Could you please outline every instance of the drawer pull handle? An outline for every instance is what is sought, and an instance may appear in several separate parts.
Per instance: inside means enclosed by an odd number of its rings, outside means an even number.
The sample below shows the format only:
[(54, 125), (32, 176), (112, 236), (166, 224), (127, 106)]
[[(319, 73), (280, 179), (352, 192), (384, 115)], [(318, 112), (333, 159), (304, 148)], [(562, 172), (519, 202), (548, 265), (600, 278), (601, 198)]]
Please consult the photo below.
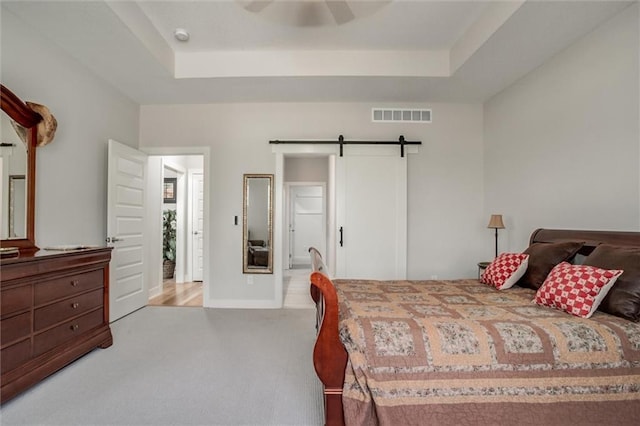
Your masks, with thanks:
[(72, 280), (71, 282), (71, 286), (75, 287), (79, 284), (79, 280)]
[(72, 303), (71, 306), (74, 310), (75, 309), (79, 307), (79, 303), (75, 302), (76, 303)]
[(70, 328), (73, 332), (74, 331), (78, 330), (79, 326), (78, 324), (73, 324), (75, 325), (71, 325)]

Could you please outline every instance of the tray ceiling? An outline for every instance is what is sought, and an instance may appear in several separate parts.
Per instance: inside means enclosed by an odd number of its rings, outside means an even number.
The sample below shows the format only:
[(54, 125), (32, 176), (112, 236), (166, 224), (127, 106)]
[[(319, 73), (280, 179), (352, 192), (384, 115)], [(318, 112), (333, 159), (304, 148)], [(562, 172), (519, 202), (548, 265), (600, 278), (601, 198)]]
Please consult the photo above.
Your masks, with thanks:
[[(410, 1), (402, 0), (368, 1), (350, 0), (346, 2), (354, 18), (338, 23), (329, 7), (343, 8), (344, 4), (324, 0), (280, 1), (229, 0), (225, 1), (28, 1), (2, 1), (2, 14), (11, 13), (55, 43), (84, 65), (140, 104), (240, 102), (394, 102), (483, 101), (497, 93), (633, 2), (604, 1)], [(172, 36), (176, 28), (184, 28), (191, 34), (188, 42), (180, 42)], [(315, 13), (314, 18), (298, 19), (306, 13)], [(2, 39), (12, 38), (3, 26)]]

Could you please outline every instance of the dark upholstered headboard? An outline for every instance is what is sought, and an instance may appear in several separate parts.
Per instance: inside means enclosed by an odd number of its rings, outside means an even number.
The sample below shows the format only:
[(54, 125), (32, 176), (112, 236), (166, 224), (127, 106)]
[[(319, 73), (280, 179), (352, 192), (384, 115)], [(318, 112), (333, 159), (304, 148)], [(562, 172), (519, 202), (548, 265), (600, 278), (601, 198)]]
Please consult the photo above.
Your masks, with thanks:
[(640, 232), (612, 231), (576, 230), (545, 229), (541, 228), (535, 230), (531, 235), (530, 240), (530, 244), (538, 242), (549, 243), (553, 243), (571, 241), (576, 241), (585, 242), (585, 244), (579, 253), (587, 256), (598, 244), (609, 244), (619, 246), (629, 246), (640, 247)]

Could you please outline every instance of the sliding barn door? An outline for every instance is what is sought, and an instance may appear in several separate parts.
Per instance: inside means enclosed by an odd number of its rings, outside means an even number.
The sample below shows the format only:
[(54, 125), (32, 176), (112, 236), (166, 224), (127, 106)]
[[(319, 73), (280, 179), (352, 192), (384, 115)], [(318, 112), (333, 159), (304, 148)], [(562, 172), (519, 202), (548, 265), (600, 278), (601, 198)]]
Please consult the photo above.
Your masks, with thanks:
[(336, 207), (337, 223), (336, 278), (402, 279), (406, 278), (407, 240), (407, 170), (406, 157), (401, 157), (398, 146), (345, 146), (343, 157), (338, 157), (336, 164)]

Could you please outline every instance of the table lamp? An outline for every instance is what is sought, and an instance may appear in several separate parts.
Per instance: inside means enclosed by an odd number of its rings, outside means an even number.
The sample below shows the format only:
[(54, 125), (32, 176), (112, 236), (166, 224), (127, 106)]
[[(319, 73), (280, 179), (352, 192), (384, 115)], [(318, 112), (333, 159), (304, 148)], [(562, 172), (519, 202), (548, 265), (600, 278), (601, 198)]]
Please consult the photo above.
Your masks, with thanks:
[(502, 219), (502, 215), (496, 214), (492, 214), (487, 228), (491, 228), (495, 229), (495, 257), (499, 256), (498, 255), (498, 229), (505, 229), (505, 227)]

